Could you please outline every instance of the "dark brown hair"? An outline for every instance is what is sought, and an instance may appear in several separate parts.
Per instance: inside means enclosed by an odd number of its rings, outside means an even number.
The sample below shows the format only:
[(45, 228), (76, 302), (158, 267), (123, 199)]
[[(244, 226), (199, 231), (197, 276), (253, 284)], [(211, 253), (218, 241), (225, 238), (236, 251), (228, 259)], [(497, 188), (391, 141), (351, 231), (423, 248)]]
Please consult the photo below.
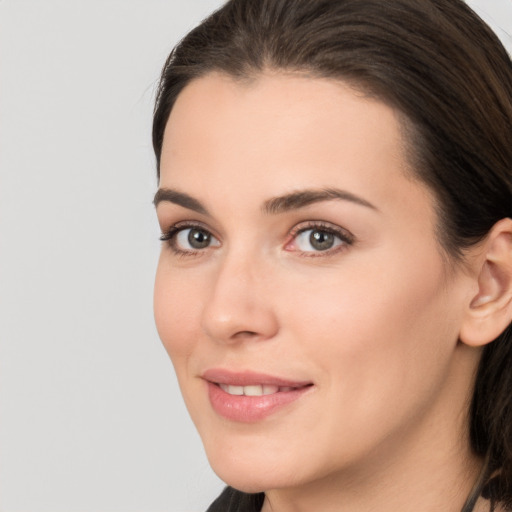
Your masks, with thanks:
[[(494, 32), (461, 0), (231, 0), (188, 34), (173, 51), (165, 63), (157, 93), (153, 129), (153, 142), (158, 169), (165, 127), (176, 98), (188, 83), (212, 71), (225, 73), (236, 79), (250, 78), (267, 69), (306, 72), (315, 76), (342, 80), (396, 108), (402, 115), (412, 166), (417, 177), (433, 191), (437, 199), (439, 223), (438, 233), (442, 247), (455, 261), (463, 256), (464, 249), (483, 239), (497, 220), (512, 216), (512, 62)], [(497, 475), (483, 486), (484, 495), (512, 510), (512, 334), (510, 326), (498, 339), (486, 346), (479, 369), (470, 414), (472, 450), (486, 458), (488, 475)]]

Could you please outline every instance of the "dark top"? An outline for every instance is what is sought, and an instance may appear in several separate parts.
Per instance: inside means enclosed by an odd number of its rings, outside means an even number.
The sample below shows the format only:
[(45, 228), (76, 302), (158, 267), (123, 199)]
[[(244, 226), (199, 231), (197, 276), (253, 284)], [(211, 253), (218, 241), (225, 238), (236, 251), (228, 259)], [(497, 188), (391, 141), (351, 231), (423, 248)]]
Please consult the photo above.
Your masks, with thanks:
[[(265, 496), (264, 493), (248, 494), (238, 491), (230, 487), (226, 487), (219, 497), (213, 502), (207, 510), (207, 512), (261, 512)], [(462, 512), (469, 512), (473, 511), (478, 494), (473, 495), (475, 496), (470, 496), (467, 501), (462, 510)], [(491, 511), (495, 511), (494, 506), (491, 500)]]
[(252, 494), (243, 493), (227, 486), (222, 493), (210, 506), (206, 512), (260, 512), (262, 508), (264, 500), (264, 493)]

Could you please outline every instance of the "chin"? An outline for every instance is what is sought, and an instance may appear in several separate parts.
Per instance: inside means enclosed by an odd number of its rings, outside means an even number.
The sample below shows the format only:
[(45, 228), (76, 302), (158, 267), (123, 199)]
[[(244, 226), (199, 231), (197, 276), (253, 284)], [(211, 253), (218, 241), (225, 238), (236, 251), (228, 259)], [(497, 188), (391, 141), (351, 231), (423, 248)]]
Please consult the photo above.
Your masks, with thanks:
[(271, 460), (263, 460), (262, 453), (268, 451), (265, 449), (260, 449), (260, 453), (237, 447), (227, 447), (227, 443), (219, 442), (215, 447), (210, 449), (205, 443), (206, 452), (210, 465), (219, 478), (229, 485), (243, 492), (252, 493), (262, 492), (274, 487), (277, 481), (282, 481), (283, 475), (276, 473), (281, 473), (283, 465)]
[(283, 450), (283, 445), (277, 450), (267, 445), (261, 446), (254, 450), (244, 449), (239, 444), (223, 450), (222, 443), (218, 443), (215, 447), (210, 449), (206, 448), (208, 459), (212, 468), (219, 478), (232, 487), (247, 493), (255, 493), (268, 491), (272, 489), (295, 487), (315, 478), (315, 474), (310, 474), (312, 468), (307, 469), (303, 461), (298, 460), (297, 456)]
[(220, 466), (211, 465), (217, 476), (228, 485), (240, 491), (247, 493), (256, 493), (265, 492), (273, 489), (291, 487), (294, 485), (289, 478), (283, 477), (283, 475), (274, 473), (270, 467), (268, 471), (251, 468), (240, 468), (240, 466), (228, 467), (224, 464)]

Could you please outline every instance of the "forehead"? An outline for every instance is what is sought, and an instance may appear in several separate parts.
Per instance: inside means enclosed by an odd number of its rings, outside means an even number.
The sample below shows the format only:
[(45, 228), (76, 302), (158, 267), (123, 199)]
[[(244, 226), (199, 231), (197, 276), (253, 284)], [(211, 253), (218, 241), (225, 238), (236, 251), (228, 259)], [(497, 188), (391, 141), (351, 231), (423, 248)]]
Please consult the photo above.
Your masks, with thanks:
[[(397, 149), (401, 142), (399, 121), (393, 109), (338, 80), (308, 77), (302, 74), (275, 72), (258, 75), (249, 80), (236, 80), (224, 74), (212, 73), (191, 82), (179, 95), (172, 110), (165, 132), (163, 154), (164, 159), (169, 149), (178, 150), (178, 144), (195, 137), (205, 143), (212, 142), (215, 149), (230, 141), (245, 142), (238, 145), (237, 149), (264, 143), (270, 152), (276, 146), (284, 148), (284, 144), (307, 139), (318, 144), (319, 140), (324, 140), (326, 145), (334, 141), (338, 144), (344, 141), (349, 145), (355, 139), (364, 140), (375, 145), (376, 149)], [(202, 152), (213, 148), (208, 144), (202, 148)]]
[(206, 197), (228, 199), (229, 191), (262, 201), (269, 197), (296, 189), (337, 186), (383, 206), (396, 200), (403, 204), (411, 194), (411, 187), (424, 198), (429, 195), (424, 185), (411, 179), (399, 117), (394, 110), (385, 104), (360, 92), (338, 80), (313, 78), (295, 74), (268, 73), (245, 82), (236, 81), (222, 74), (209, 74), (190, 83), (179, 96), (171, 113), (165, 132), (161, 160), (161, 186), (194, 191)]

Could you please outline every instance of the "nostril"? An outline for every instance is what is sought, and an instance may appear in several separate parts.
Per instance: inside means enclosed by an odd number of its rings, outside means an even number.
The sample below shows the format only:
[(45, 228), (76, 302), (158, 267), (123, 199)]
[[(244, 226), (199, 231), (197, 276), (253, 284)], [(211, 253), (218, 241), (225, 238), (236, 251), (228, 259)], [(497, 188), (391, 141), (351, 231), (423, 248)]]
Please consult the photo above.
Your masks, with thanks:
[(258, 333), (253, 331), (240, 331), (236, 333), (235, 332), (234, 337), (253, 337), (258, 335)]

